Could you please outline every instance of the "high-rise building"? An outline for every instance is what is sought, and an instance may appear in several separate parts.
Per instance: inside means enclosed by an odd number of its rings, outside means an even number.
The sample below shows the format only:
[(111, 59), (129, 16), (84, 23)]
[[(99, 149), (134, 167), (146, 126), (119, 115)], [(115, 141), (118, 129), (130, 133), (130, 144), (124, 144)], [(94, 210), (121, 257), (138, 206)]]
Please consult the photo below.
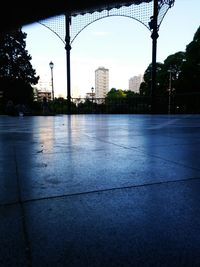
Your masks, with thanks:
[(135, 93), (139, 93), (140, 84), (141, 84), (143, 80), (143, 76), (141, 74), (137, 76), (133, 76), (133, 77), (129, 79), (129, 90), (135, 92)]
[(108, 93), (109, 89), (109, 69), (107, 69), (103, 67), (99, 67), (99, 68), (95, 70), (95, 94), (96, 98), (105, 98), (107, 93)]

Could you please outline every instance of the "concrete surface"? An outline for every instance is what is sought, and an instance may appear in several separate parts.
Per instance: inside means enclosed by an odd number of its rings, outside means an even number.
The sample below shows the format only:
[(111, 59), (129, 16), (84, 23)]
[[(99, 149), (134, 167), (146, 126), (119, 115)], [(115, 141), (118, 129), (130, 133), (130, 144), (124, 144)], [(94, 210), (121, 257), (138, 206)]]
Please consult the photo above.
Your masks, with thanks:
[(124, 267), (128, 266), (145, 267), (187, 267), (200, 266), (200, 115), (102, 115), (68, 115), (64, 116), (12, 117), (0, 116), (0, 266), (26, 267)]

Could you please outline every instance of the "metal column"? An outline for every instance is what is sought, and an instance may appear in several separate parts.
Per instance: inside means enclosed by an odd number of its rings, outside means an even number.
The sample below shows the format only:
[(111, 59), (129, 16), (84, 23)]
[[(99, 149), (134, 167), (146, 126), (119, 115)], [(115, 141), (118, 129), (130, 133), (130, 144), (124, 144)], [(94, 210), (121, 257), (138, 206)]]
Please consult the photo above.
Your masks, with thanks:
[(157, 72), (156, 67), (157, 47), (157, 38), (159, 37), (158, 32), (158, 0), (154, 0), (154, 13), (151, 19), (151, 26), (152, 32), (151, 36), (152, 40), (152, 63), (151, 82), (151, 111), (153, 114), (156, 113), (156, 102), (155, 93), (157, 84), (156, 77)]
[(67, 96), (68, 114), (71, 114), (71, 72), (70, 55), (71, 46), (70, 43), (70, 29), (71, 19), (70, 15), (66, 14), (65, 13), (65, 18), (66, 34), (65, 41), (66, 45), (65, 46), (66, 52), (66, 56), (67, 74)]

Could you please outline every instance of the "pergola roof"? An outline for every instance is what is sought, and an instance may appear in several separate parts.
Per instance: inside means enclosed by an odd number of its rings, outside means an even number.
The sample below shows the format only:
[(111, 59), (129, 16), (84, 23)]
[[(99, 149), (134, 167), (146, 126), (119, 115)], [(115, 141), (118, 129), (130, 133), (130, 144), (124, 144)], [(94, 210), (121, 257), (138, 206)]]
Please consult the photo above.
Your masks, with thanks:
[(122, 1), (112, 0), (104, 1), (98, 0), (94, 0), (96, 1), (87, 1), (79, 5), (80, 6), (72, 10), (71, 11), (72, 16), (74, 16), (80, 14), (91, 13), (95, 11), (109, 10), (113, 8), (119, 8), (123, 6), (128, 6), (133, 4), (138, 5), (138, 4), (151, 2), (153, 0), (120, 0)]
[(18, 2), (4, 1), (1, 7), (0, 12), (0, 30), (1, 32), (13, 29), (13, 28), (26, 25), (33, 22), (53, 16), (59, 15), (68, 12), (73, 16), (80, 14), (91, 13), (95, 11), (101, 11), (107, 9), (118, 8), (122, 6), (126, 6), (134, 4), (138, 5), (138, 4), (150, 2), (154, 0), (80, 0), (51, 0), (47, 2), (43, 0), (37, 0), (29, 1), (25, 2), (21, 0), (16, 1)]

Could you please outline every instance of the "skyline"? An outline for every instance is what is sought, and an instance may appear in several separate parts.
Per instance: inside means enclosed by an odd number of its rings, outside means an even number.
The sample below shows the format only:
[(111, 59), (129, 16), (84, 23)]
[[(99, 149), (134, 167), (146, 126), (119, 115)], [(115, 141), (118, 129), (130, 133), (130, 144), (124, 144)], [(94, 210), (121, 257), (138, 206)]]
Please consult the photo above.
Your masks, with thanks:
[[(110, 89), (113, 87), (119, 89), (128, 89), (128, 82), (131, 77), (143, 74), (146, 69), (151, 62), (152, 41), (150, 36), (151, 32), (140, 23), (132, 19), (121, 17), (108, 17), (91, 24), (80, 33), (72, 44), (71, 55), (71, 79), (72, 97), (81, 95), (83, 98), (86, 93), (91, 91), (91, 87), (94, 87), (95, 71), (100, 65), (109, 69), (109, 78)], [(51, 81), (49, 64), (50, 60), (54, 62), (54, 89), (56, 97), (61, 95), (65, 98), (67, 93), (66, 84), (66, 55), (64, 45), (54, 33), (37, 23), (25, 26), (21, 29), (27, 33), (26, 48), (32, 57), (32, 64), (37, 74), (41, 77), (41, 81)], [(200, 3), (196, 0), (176, 0), (174, 6), (167, 13), (160, 27), (157, 50), (157, 62), (162, 62), (171, 54), (181, 51), (185, 51), (186, 45), (191, 42), (196, 31), (200, 24), (198, 10), (200, 10)]]

